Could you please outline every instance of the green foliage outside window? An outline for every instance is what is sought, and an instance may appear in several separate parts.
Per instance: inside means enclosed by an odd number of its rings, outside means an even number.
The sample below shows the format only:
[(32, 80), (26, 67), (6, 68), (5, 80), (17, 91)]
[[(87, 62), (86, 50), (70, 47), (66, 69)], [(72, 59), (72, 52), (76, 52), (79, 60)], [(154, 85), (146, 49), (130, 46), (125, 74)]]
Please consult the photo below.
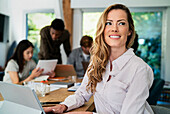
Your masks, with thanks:
[[(136, 13), (132, 13), (133, 18), (135, 26), (135, 30), (136, 30), (139, 37), (139, 41), (139, 46), (137, 51), (137, 55), (140, 57), (151, 66), (152, 70), (153, 69), (155, 79), (156, 78), (160, 78), (161, 72), (161, 43), (162, 19), (162, 12), (140, 12)], [(143, 41), (143, 43), (140, 42), (142, 39)]]

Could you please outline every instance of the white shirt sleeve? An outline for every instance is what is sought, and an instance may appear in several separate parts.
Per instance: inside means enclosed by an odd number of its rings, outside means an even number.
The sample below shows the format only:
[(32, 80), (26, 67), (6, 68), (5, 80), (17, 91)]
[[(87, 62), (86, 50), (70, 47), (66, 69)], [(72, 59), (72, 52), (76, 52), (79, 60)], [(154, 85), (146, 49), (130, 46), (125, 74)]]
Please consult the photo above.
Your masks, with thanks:
[(88, 78), (86, 73), (85, 76), (83, 80), (81, 85), (75, 93), (74, 95), (71, 95), (66, 98), (64, 102), (63, 102), (60, 104), (64, 104), (68, 107), (67, 111), (77, 108), (81, 106), (86, 102), (89, 101), (89, 100), (92, 95), (92, 94), (89, 90), (87, 93), (86, 86), (88, 83)]
[[(151, 87), (153, 80), (152, 82), (153, 78), (153, 73), (150, 67), (146, 66), (145, 66), (141, 68), (138, 68), (137, 72), (136, 72), (135, 76), (130, 85), (124, 101), (122, 107), (122, 108), (120, 113), (123, 114), (145, 114), (144, 111), (148, 111), (144, 109), (146, 109), (146, 105), (148, 105), (146, 101), (147, 97), (148, 99), (149, 93), (149, 88)], [(147, 112), (147, 114), (149, 113), (149, 114), (154, 112)]]

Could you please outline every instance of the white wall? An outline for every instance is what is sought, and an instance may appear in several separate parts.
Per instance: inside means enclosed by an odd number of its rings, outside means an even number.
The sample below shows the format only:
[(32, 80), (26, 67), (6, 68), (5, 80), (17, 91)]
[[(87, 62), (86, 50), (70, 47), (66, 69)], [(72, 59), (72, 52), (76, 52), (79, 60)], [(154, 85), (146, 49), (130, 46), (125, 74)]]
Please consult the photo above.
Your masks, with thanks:
[(170, 44), (169, 46), (170, 40), (170, 21), (169, 23), (170, 17), (170, 7), (168, 7), (166, 11), (165, 9), (165, 14), (164, 23), (163, 28), (164, 26), (162, 34), (163, 37), (162, 42), (164, 43), (163, 47), (164, 45), (163, 49), (164, 55), (162, 55), (164, 59), (163, 64), (164, 62), (163, 66), (164, 64), (164, 78), (166, 81), (170, 81)]
[(9, 15), (10, 13), (10, 11), (9, 8), (10, 10), (9, 5), (9, 0), (0, 0), (0, 13), (2, 14)]
[[(6, 43), (0, 43), (0, 51), (1, 49), (0, 54), (1, 52), (0, 57), (1, 55), (0, 60), (0, 66), (4, 67), (6, 59), (7, 53), (6, 53), (8, 49), (8, 43), (4, 42)], [(0, 14), (4, 14), (5, 15), (10, 16), (10, 9), (9, 6), (10, 8), (9, 4), (9, 0), (0, 0)]]
[(73, 32), (73, 42), (75, 46), (72, 47), (74, 48), (78, 46), (79, 46), (79, 42), (78, 42), (82, 36), (81, 30), (82, 32), (82, 25), (78, 25), (83, 23), (80, 22), (82, 22), (81, 17), (82, 19), (82, 11), (86, 10), (90, 11), (90, 9), (93, 10), (99, 9), (99, 10), (107, 7), (111, 5), (116, 3), (120, 3), (125, 5), (131, 9), (142, 8), (146, 9), (149, 8), (161, 8), (165, 9), (163, 12), (162, 37), (162, 50), (161, 73), (162, 79), (163, 77), (166, 81), (170, 81), (170, 50), (169, 52), (170, 46), (170, 45), (167, 44), (170, 42), (170, 37), (169, 39), (170, 33), (170, 23), (167, 21), (170, 20), (170, 0), (120, 0), (117, 2), (114, 1), (116, 0), (71, 0), (71, 8), (75, 9), (74, 10), (74, 13), (73, 18), (74, 16), (74, 20), (73, 27), (74, 25)]

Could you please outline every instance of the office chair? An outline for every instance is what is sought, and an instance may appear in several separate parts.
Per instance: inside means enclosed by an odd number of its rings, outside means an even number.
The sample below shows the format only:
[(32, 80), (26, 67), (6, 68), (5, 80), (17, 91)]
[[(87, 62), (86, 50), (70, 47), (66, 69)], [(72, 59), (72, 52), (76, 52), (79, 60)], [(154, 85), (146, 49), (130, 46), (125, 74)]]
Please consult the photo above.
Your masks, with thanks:
[[(16, 41), (13, 41), (13, 42), (9, 48), (8, 51), (5, 65), (6, 65), (8, 61), (13, 54), (14, 50), (15, 49), (17, 44)], [(3, 68), (4, 69), (0, 71), (0, 81), (2, 81), (3, 80), (4, 72), (3, 70), (5, 69)]]
[(170, 114), (170, 109), (165, 107), (159, 106), (151, 105), (152, 111), (153, 109), (154, 114)]
[(164, 80), (159, 78), (160, 79), (154, 79), (153, 84), (150, 89), (149, 92), (149, 96), (147, 100), (147, 102), (151, 105), (156, 105), (159, 98), (161, 94), (161, 92), (165, 83), (165, 81)]

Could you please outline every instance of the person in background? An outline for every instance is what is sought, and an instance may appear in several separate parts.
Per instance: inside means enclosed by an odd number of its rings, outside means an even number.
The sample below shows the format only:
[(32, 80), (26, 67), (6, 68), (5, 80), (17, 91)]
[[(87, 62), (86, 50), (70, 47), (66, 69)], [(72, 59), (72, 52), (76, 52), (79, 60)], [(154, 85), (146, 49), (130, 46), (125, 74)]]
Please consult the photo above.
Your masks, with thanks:
[(136, 53), (139, 45), (138, 40), (138, 34), (136, 33), (134, 42), (132, 46), (130, 47), (134, 49), (134, 53)]
[[(64, 102), (55, 106), (51, 107), (44, 108), (45, 111), (48, 112), (60, 113), (74, 109), (82, 106), (85, 102), (89, 100), (92, 95), (94, 96), (94, 102), (97, 114), (154, 114), (150, 106), (146, 100), (149, 95), (149, 90), (152, 84), (153, 80), (153, 72), (149, 65), (145, 63), (142, 59), (136, 56), (131, 47), (133, 44), (135, 37), (135, 31), (132, 17), (130, 12), (128, 8), (121, 4), (116, 4), (110, 6), (104, 10), (98, 22), (97, 27), (96, 37), (90, 52), (91, 54), (91, 61), (88, 68), (80, 87), (78, 89), (74, 94), (67, 97)], [(75, 114), (92, 114), (92, 112), (78, 112)]]
[(63, 44), (64, 49), (67, 56), (68, 57), (71, 51), (70, 42), (70, 35), (68, 31), (64, 29), (65, 27), (64, 22), (60, 19), (54, 19), (51, 24), (50, 26), (45, 26), (45, 27), (41, 29), (40, 34), (41, 38), (40, 45), (40, 51), (38, 55), (38, 57), (40, 60), (43, 59), (47, 60), (52, 59), (58, 59), (58, 64), (62, 64), (62, 61), (60, 49), (60, 45)]
[(92, 45), (93, 41), (92, 37), (86, 35), (82, 37), (80, 41), (80, 46), (82, 46), (73, 50), (72, 51), (69, 56), (67, 60), (67, 64), (72, 64), (74, 67), (76, 71), (78, 77), (82, 77), (84, 76), (84, 72), (85, 72), (83, 68), (82, 62), (89, 62), (90, 58), (90, 53), (89, 51)]
[[(34, 47), (32, 43), (30, 41), (26, 40), (21, 40), (23, 41), (20, 41), (16, 48), (15, 52), (9, 60), (5, 69), (5, 76), (4, 74), (3, 80), (4, 82), (13, 83), (17, 84), (15, 83), (30, 81), (36, 77), (40, 76), (43, 71), (43, 69), (38, 68), (34, 68), (36, 67), (36, 63), (32, 60), (33, 53), (33, 49)], [(51, 77), (54, 77), (55, 75), (56, 74), (52, 71), (53, 72), (49, 73)], [(28, 73), (32, 72), (31, 73), (31, 74)]]

